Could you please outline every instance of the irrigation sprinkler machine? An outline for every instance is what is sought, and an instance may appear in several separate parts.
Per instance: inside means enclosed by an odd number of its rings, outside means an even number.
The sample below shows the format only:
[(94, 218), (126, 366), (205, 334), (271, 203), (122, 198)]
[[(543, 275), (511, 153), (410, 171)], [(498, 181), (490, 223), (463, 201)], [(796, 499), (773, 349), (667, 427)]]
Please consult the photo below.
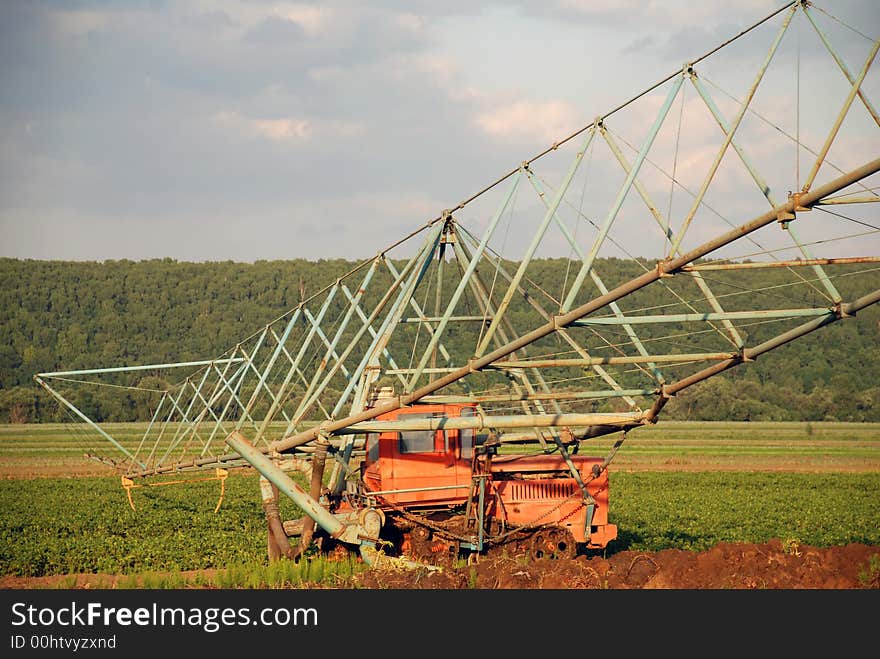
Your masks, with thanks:
[[(114, 465), (126, 491), (190, 473), (224, 481), (233, 468), (257, 470), (271, 560), (296, 559), (310, 552), (357, 554), (370, 565), (438, 566), (499, 551), (565, 559), (606, 547), (617, 538), (608, 470), (630, 432), (658, 421), (667, 403), (682, 391), (843, 320), (858, 323), (858, 313), (880, 300), (866, 275), (880, 262), (876, 214), (880, 120), (869, 98), (879, 81), (869, 75), (880, 41), (834, 39), (840, 24), (812, 2), (788, 3), (615, 109), (528, 159), (339, 277), (212, 359), (40, 373), (34, 379), (97, 440), (90, 457)], [(827, 117), (803, 112), (797, 98), (780, 99), (769, 79), (793, 75), (792, 49), (807, 43), (809, 34), (825, 55), (833, 110)], [(82, 410), (78, 395), (93, 386), (121, 386), (150, 398), (153, 414), (138, 441), (119, 437)], [(296, 503), (297, 518), (282, 519), (281, 496)], [(159, 390), (140, 386), (148, 375), (169, 384)], [(547, 255), (558, 265), (557, 278), (547, 277)], [(772, 102), (778, 110), (772, 123), (762, 111)]]

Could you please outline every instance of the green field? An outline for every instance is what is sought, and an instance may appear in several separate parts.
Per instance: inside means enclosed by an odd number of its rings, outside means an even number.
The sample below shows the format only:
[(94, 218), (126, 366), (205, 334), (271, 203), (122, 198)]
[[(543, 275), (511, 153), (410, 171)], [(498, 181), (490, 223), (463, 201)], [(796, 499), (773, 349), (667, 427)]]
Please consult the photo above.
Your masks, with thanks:
[[(630, 432), (612, 463), (616, 469), (730, 470), (758, 470), (863, 472), (880, 471), (880, 423), (800, 422), (687, 422), (666, 421)], [(103, 440), (82, 425), (60, 424), (0, 425), (0, 477), (15, 478), (35, 476), (94, 475), (113, 472), (99, 463), (83, 459), (83, 453), (98, 451)], [(118, 423), (102, 425), (116, 441), (132, 452), (136, 451), (147, 423)], [(582, 452), (605, 457), (620, 435), (612, 435), (582, 443)], [(527, 449), (506, 447), (506, 450), (536, 450), (532, 447)], [(158, 447), (160, 452), (166, 447), (166, 443)]]
[[(633, 466), (642, 468), (661, 467), (679, 468), (803, 471), (880, 471), (880, 423), (798, 422), (690, 422), (666, 421), (632, 431), (620, 449), (615, 461), (618, 468)], [(618, 435), (591, 441), (586, 445), (592, 453), (604, 455)]]
[[(80, 572), (136, 573), (221, 568), (240, 563), (265, 560), (265, 525), (255, 476), (231, 476), (221, 509), (214, 513), (219, 494), (219, 484), (209, 481), (157, 488), (142, 488), (132, 492), (136, 510), (132, 510), (118, 481), (108, 478), (0, 480), (2, 542), (0, 546), (0, 568), (3, 574), (34, 576)], [(764, 542), (774, 537), (817, 546), (830, 546), (856, 542), (880, 546), (880, 473), (825, 475), (785, 473), (701, 472), (612, 472), (610, 518), (619, 528), (619, 538), (606, 550), (610, 553), (627, 549), (651, 551), (668, 548), (704, 550), (721, 541)]]
[[(774, 537), (821, 547), (856, 542), (880, 546), (880, 424), (804, 423), (665, 423), (630, 433), (611, 466), (610, 520), (619, 527), (619, 536), (606, 551), (675, 549), (702, 550), (720, 541), (765, 542)], [(66, 425), (40, 426), (0, 426), (0, 463), (5, 471), (0, 484), (0, 570), (7, 575), (33, 576), (87, 572), (132, 574), (163, 570), (219, 569), (246, 562), (265, 561), (266, 532), (256, 476), (249, 473), (230, 475), (221, 508), (214, 512), (221, 490), (216, 480), (133, 490), (133, 511), (117, 475), (64, 478), (85, 462)], [(142, 424), (123, 424), (111, 430), (126, 442), (137, 443)], [(615, 438), (604, 438), (586, 443), (581, 451), (603, 455)], [(291, 502), (282, 502), (285, 518), (297, 516)], [(196, 479), (205, 474), (195, 473), (176, 477)]]

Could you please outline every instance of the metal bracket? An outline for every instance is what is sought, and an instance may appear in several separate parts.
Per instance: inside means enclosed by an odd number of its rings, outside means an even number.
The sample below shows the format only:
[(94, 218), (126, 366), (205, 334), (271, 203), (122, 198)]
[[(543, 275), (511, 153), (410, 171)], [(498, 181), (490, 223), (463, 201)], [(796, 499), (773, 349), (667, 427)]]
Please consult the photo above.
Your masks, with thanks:
[(776, 221), (780, 224), (782, 229), (787, 229), (790, 221), (796, 219), (795, 213), (788, 211), (783, 210), (777, 213)]
[(794, 202), (794, 212), (806, 212), (811, 210), (811, 207), (807, 206), (800, 205), (800, 199), (804, 192), (794, 192), (789, 195), (789, 199)]
[(855, 313), (850, 313), (846, 311), (845, 306), (842, 302), (837, 302), (833, 308), (837, 318), (842, 319), (855, 317)]

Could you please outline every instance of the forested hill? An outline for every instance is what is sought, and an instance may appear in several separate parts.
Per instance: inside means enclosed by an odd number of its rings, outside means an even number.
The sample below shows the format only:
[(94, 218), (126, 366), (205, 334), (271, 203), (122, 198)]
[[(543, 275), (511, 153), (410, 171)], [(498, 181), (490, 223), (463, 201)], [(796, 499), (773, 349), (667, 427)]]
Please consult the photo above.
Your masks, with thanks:
[[(32, 374), (43, 371), (195, 360), (216, 356), (352, 269), (355, 263), (344, 260), (187, 263), (172, 260), (81, 262), (21, 260), (0, 258), (0, 422), (56, 421), (57, 410), (34, 384)], [(667, 418), (714, 420), (813, 420), (880, 421), (880, 311), (876, 305), (861, 312), (857, 322), (839, 322), (764, 356), (755, 363), (714, 378), (675, 398), (665, 410)], [(551, 289), (565, 277), (565, 260), (550, 260), (538, 263), (543, 281)], [(597, 270), (627, 276), (627, 261), (599, 261)], [(101, 407), (106, 420), (131, 420), (132, 410), (114, 410), (109, 402)], [(880, 288), (880, 271), (859, 275), (874, 280), (864, 290)]]

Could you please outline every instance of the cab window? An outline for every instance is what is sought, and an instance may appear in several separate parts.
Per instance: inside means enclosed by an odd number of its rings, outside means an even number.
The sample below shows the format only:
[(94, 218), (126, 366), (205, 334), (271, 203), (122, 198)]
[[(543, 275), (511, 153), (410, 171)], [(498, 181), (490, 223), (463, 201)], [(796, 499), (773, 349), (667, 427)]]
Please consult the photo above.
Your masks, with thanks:
[(367, 433), (365, 449), (366, 453), (366, 459), (367, 463), (372, 464), (378, 461), (379, 457), (379, 433)]
[[(404, 431), (398, 433), (399, 451), (401, 454), (408, 453), (430, 453), (445, 450), (445, 432), (433, 430), (419, 430), (415, 431)], [(439, 415), (432, 413), (415, 413), (399, 416), (397, 420), (410, 419), (424, 419), (433, 418)], [(438, 449), (434, 444), (439, 432), (443, 437), (442, 446)]]
[[(476, 429), (459, 429), (460, 455), (462, 459), (470, 460), (473, 456), (474, 441), (476, 436)], [(463, 407), (460, 412), (461, 417), (471, 417), (475, 415), (474, 409), (469, 407)]]

